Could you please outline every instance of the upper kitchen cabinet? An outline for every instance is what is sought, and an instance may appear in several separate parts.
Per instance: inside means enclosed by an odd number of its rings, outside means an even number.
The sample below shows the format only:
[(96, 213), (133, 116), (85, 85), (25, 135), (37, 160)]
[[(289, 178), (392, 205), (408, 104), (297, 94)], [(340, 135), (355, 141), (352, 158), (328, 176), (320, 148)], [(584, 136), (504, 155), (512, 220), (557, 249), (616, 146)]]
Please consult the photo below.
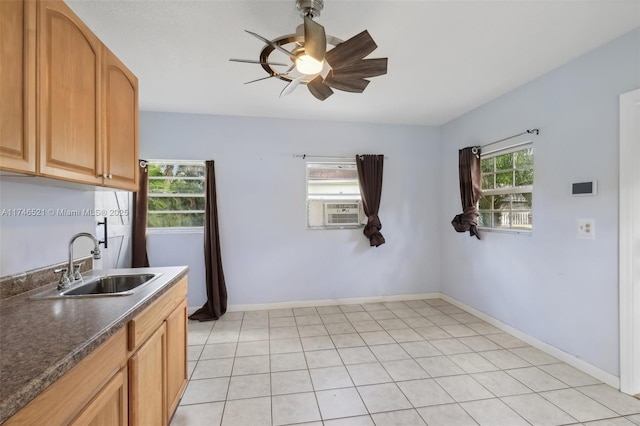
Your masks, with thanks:
[(78, 183), (135, 191), (138, 177), (138, 80), (62, 0), (0, 0), (0, 26), (2, 61), (0, 72), (0, 95), (3, 100), (0, 104), (0, 170), (31, 174)]
[(39, 159), (39, 175), (102, 186), (103, 178), (100, 125), (102, 112), (101, 107), (102, 44), (83, 22), (62, 1), (39, 1), (37, 37), (39, 50), (38, 61), (39, 74), (38, 129), (40, 146)]
[(105, 47), (104, 52), (104, 65), (103, 73), (105, 105), (104, 138), (104, 185), (111, 187), (136, 191), (139, 167), (137, 163), (138, 153), (138, 80), (114, 54)]
[(21, 173), (36, 174), (36, 165), (35, 112), (36, 64), (36, 10), (34, 2), (24, 2), (20, 0), (0, 1), (0, 150), (0, 169)]

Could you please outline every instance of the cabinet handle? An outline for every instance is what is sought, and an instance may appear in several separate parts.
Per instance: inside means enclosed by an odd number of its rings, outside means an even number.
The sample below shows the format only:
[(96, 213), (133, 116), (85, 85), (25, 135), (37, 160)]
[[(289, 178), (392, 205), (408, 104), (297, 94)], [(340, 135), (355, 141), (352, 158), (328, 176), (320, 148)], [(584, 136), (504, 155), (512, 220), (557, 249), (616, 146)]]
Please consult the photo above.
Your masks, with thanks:
[(106, 179), (112, 179), (112, 174), (103, 174), (102, 177)]

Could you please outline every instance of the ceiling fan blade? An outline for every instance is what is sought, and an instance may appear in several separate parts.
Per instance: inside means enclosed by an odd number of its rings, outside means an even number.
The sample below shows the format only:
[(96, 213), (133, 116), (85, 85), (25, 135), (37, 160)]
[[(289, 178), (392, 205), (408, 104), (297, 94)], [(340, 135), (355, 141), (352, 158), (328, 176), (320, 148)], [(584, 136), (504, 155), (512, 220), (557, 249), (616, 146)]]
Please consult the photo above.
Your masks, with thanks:
[(277, 75), (275, 74), (269, 76), (257, 79), (250, 81), (244, 83), (245, 85), (264, 80), (275, 77)]
[(349, 92), (356, 93), (362, 93), (369, 83), (369, 80), (353, 77), (349, 75), (336, 75), (330, 72), (324, 80), (324, 84), (336, 89)]
[(374, 59), (364, 59), (353, 64), (334, 70), (334, 75), (338, 75), (343, 77), (360, 78), (365, 78), (383, 75), (387, 73), (387, 68), (388, 58), (376, 58)]
[(334, 70), (340, 69), (344, 67), (360, 61), (377, 48), (376, 44), (366, 29), (364, 31), (339, 44), (325, 54), (325, 59)]
[(293, 59), (296, 60), (297, 58), (294, 54), (285, 49), (273, 42), (253, 32), (246, 30), (244, 31), (264, 42), (272, 47), (277, 50), (289, 56)]
[(294, 64), (286, 71), (282, 73), (277, 73), (277, 72), (266, 77), (261, 78), (247, 82), (243, 84), (248, 84), (268, 79), (275, 77), (286, 76), (295, 68), (295, 64)]
[(323, 83), (322, 77), (319, 75), (309, 82), (307, 83), (307, 87), (314, 97), (322, 101), (323, 101), (327, 98), (333, 94), (333, 90), (329, 87)]
[(275, 66), (287, 66), (288, 64), (276, 62), (265, 62), (257, 60), (241, 59), (235, 59), (231, 58), (233, 59), (229, 59), (229, 61), (236, 62), (257, 64)]
[(326, 44), (327, 44), (325, 31), (323, 26), (317, 23), (310, 18), (306, 16), (304, 18), (304, 45), (305, 53), (318, 61), (322, 61), (326, 52)]
[(283, 75), (286, 75), (286, 73), (282, 73), (284, 74), (274, 74), (264, 77), (250, 81), (244, 83), (245, 85), (264, 80)]
[(280, 93), (280, 97), (286, 96), (292, 93), (297, 87), (301, 82), (304, 77), (300, 77), (290, 81)]

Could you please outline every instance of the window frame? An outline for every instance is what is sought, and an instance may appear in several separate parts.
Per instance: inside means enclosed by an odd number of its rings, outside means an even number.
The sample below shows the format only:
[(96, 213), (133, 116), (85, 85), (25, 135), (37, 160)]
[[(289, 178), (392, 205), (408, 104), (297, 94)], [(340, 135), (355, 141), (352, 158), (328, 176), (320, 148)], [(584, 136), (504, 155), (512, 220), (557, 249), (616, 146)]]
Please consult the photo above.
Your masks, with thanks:
[[(366, 219), (362, 204), (362, 198), (359, 186), (359, 180), (357, 176), (357, 165), (355, 159), (352, 160), (345, 159), (341, 160), (321, 161), (305, 161), (305, 200), (306, 230), (325, 230), (348, 229), (362, 229), (365, 225), (364, 220)], [(355, 184), (358, 190), (357, 194), (353, 193), (345, 194), (354, 197), (342, 199), (321, 198), (322, 196), (329, 197), (337, 194), (327, 193), (310, 193), (309, 179), (310, 165), (347, 165), (355, 168), (356, 172)], [(344, 224), (328, 225), (323, 222), (323, 226), (310, 225), (310, 201), (314, 200), (310, 197), (315, 195), (317, 200), (324, 200), (322, 204), (340, 204), (357, 203), (359, 212), (359, 224)], [(324, 217), (326, 213), (323, 206), (322, 216)]]
[[(163, 210), (153, 211), (149, 209), (149, 200), (152, 198), (170, 198), (191, 197), (206, 198), (206, 176), (200, 177), (184, 177), (180, 178), (160, 176), (158, 177), (148, 177), (147, 189), (151, 180), (190, 180), (203, 182), (203, 190), (202, 194), (196, 193), (182, 193), (176, 194), (158, 193), (147, 192), (147, 218), (150, 214), (167, 213), (181, 214), (184, 213), (195, 213), (204, 214), (206, 210)], [(202, 226), (188, 226), (150, 227), (147, 220), (147, 233), (154, 234), (179, 233), (200, 233), (204, 232), (204, 222)], [(161, 165), (172, 164), (180, 166), (194, 166), (192, 165), (202, 166), (206, 174), (206, 166), (205, 161), (197, 160), (152, 159), (145, 161), (150, 165)]]
[[(534, 178), (532, 184), (528, 185), (515, 186), (515, 172), (520, 171), (531, 170), (535, 176), (535, 153), (533, 140), (529, 137), (516, 139), (516, 142), (512, 139), (503, 142), (497, 145), (487, 152), (481, 154), (480, 160), (489, 160), (507, 154), (512, 154), (512, 165), (511, 169), (501, 170), (497, 170), (495, 159), (493, 163), (493, 170), (491, 173), (494, 177), (493, 183), (494, 189), (482, 189), (482, 197), (487, 197), (514, 194), (530, 194), (533, 199), (535, 180)], [(487, 232), (496, 232), (528, 235), (532, 235), (533, 229), (533, 220), (530, 229), (519, 227), (515, 229), (511, 223), (509, 228), (493, 226), (492, 222), (489, 226), (478, 224), (478, 229)], [(516, 167), (515, 162), (515, 153), (528, 150), (532, 150), (533, 162), (530, 167)], [(499, 172), (505, 172), (511, 170), (513, 186), (508, 187), (496, 188), (496, 177)], [(490, 213), (491, 220), (493, 222), (495, 213), (501, 211), (493, 209), (493, 200), (491, 200), (491, 209), (480, 209), (480, 199), (477, 206), (479, 214), (486, 213)], [(509, 209), (509, 213), (521, 211), (526, 212), (533, 217), (533, 204), (531, 201), (531, 208), (524, 210), (517, 210)], [(483, 179), (486, 174), (483, 171), (482, 175)], [(480, 166), (482, 171), (482, 163)]]

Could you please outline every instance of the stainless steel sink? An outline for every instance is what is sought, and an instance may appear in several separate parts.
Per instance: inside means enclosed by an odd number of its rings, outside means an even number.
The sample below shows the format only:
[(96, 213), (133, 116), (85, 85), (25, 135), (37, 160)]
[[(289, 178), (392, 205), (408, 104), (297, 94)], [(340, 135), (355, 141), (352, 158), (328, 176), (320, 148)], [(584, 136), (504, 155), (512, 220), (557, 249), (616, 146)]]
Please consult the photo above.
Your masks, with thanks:
[(54, 289), (48, 290), (30, 297), (34, 299), (67, 298), (124, 296), (132, 294), (142, 286), (147, 284), (162, 274), (141, 273), (143, 274), (110, 274), (101, 276), (84, 278), (83, 282), (75, 284), (68, 288), (60, 290)]
[(105, 295), (129, 293), (134, 289), (150, 281), (155, 276), (152, 274), (141, 274), (139, 275), (108, 275), (85, 283), (75, 288), (66, 289), (60, 293), (63, 295), (69, 296), (88, 295)]

